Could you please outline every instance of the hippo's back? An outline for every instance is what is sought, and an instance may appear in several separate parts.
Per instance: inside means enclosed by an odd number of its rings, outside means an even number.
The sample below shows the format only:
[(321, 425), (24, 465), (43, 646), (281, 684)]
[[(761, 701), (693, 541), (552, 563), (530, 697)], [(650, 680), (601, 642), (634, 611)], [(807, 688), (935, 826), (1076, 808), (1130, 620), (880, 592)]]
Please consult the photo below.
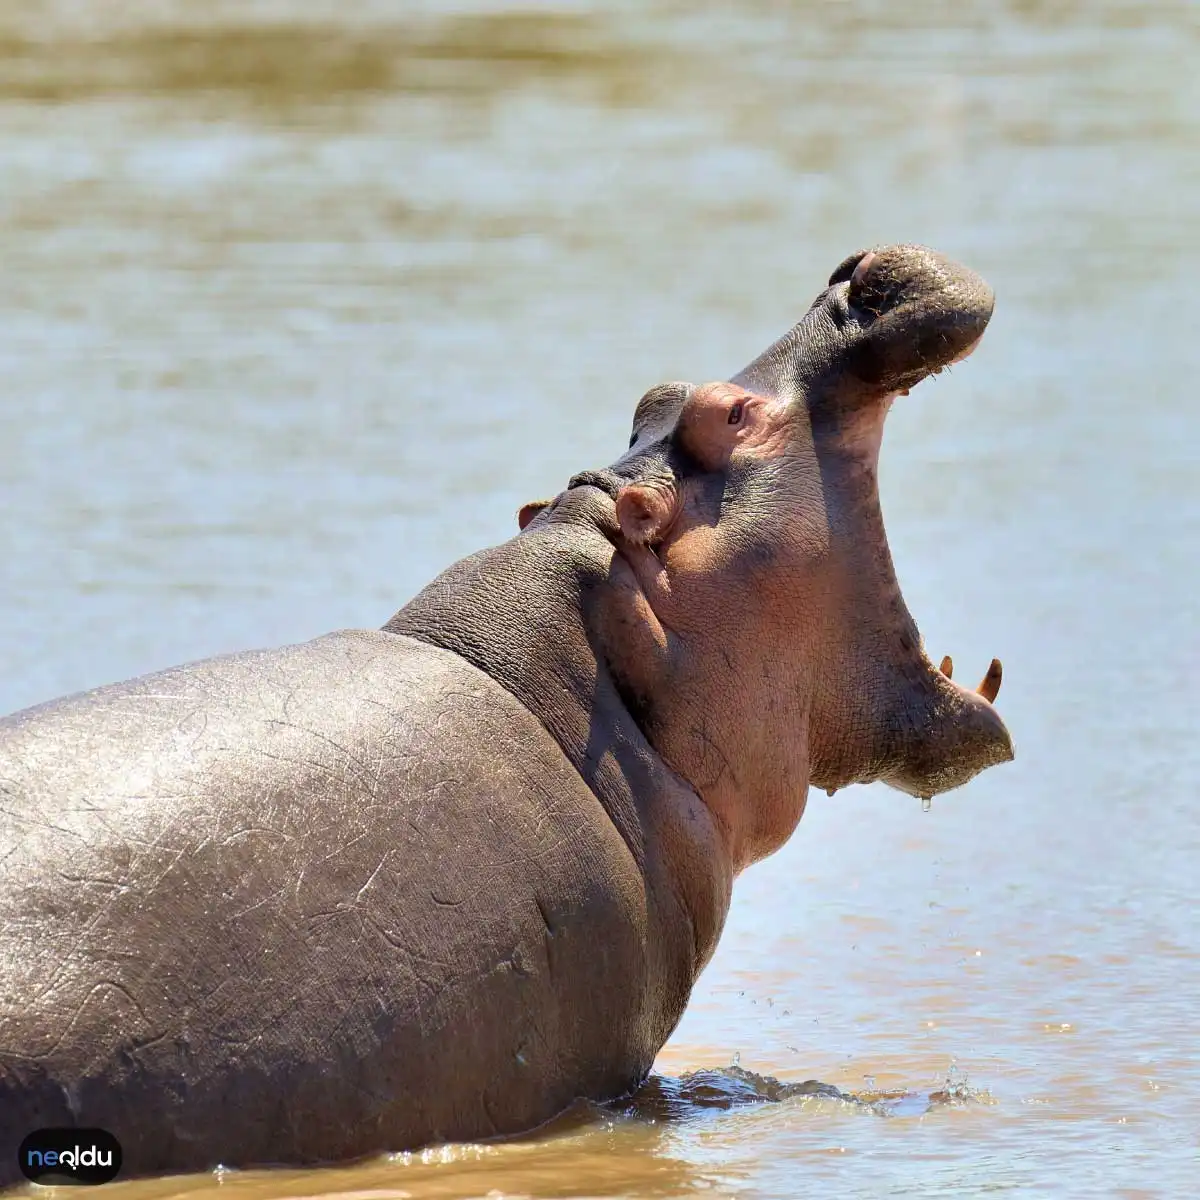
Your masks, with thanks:
[[(146, 1173), (233, 1163), (314, 1161), (529, 1128), (581, 1095), (617, 1094), (649, 1066), (655, 1037), (640, 1037), (646, 929), (644, 884), (629, 851), (593, 794), (533, 716), (483, 673), (453, 654), (386, 632), (343, 632), (301, 645), (210, 660), (40, 706), (0, 721), (0, 1184), (25, 1133), (45, 1125), (99, 1125), (118, 1136), (131, 1171)], [(622, 1028), (611, 1053), (596, 1053), (597, 1031)]]

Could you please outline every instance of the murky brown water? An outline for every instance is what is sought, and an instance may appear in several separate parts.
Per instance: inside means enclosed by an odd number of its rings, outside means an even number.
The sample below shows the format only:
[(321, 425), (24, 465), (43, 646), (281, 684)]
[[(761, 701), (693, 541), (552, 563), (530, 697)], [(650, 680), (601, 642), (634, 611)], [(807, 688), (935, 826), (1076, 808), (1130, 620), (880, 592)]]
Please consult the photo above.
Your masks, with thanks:
[[(204, 655), (382, 622), (439, 567), (514, 530), (514, 509), (621, 451), (635, 398), (657, 380), (728, 375), (792, 323), (842, 256), (872, 242), (924, 240), (976, 266), (997, 287), (999, 310), (980, 353), (895, 407), (884, 448), (884, 504), (900, 576), (931, 650), (969, 674), (1000, 654), (1017, 759), (931, 809), (879, 788), (816, 796), (792, 845), (742, 878), (724, 940), (647, 1093), (625, 1109), (575, 1114), (545, 1136), (513, 1145), (447, 1150), (327, 1172), (236, 1175), (118, 1185), (113, 1195), (241, 1200), (334, 1193), (347, 1197), (979, 1194), (1191, 1195), (1200, 1163), (1200, 991), (1196, 557), (1200, 546), (1196, 212), (1200, 193), (1200, 24), (1194, 4), (1148, 0), (684, 4), (676, 0), (524, 7), (388, 3), (0, 0), (0, 710)], [(878, 1103), (786, 1094), (738, 1073), (714, 1074), (740, 1056), (741, 1067), (793, 1083), (815, 1078)]]

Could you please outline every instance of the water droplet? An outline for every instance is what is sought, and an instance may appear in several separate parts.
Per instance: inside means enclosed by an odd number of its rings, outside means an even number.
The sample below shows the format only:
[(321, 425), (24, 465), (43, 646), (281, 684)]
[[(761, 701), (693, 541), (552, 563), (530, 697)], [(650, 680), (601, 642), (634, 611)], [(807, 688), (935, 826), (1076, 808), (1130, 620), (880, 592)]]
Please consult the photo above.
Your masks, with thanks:
[(922, 811), (926, 813), (931, 812), (932, 800), (932, 796), (925, 796), (921, 798)]
[(735, 1052), (733, 1056), (732, 1065), (736, 1067), (740, 1065), (740, 1052)]

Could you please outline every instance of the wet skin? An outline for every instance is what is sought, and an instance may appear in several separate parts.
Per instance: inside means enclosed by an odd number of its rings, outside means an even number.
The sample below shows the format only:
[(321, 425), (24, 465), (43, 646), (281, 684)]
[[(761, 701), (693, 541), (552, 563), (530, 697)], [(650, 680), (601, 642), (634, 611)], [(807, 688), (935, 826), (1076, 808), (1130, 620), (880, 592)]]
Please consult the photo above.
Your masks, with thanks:
[(694, 982), (716, 946), (737, 872), (785, 843), (802, 815), (808, 789), (877, 779), (917, 796), (936, 795), (1013, 756), (1010, 738), (994, 708), (1000, 664), (971, 692), (927, 659), (894, 577), (878, 504), (877, 461), (885, 414), (897, 395), (974, 349), (992, 312), (991, 291), (972, 273), (921, 247), (892, 247), (847, 258), (796, 328), (730, 381), (658, 386), (638, 402), (629, 449), (608, 468), (579, 473), (558, 497), (523, 508), (517, 537), (452, 565), (378, 631), (341, 631), (299, 646), (214, 659), (41, 705), (0, 721), (0, 1184), (12, 1183), (16, 1143), (40, 1125), (101, 1125), (121, 1140), (128, 1174), (327, 1160), (529, 1130), (581, 1096), (603, 1101), (637, 1086), (681, 1016)]

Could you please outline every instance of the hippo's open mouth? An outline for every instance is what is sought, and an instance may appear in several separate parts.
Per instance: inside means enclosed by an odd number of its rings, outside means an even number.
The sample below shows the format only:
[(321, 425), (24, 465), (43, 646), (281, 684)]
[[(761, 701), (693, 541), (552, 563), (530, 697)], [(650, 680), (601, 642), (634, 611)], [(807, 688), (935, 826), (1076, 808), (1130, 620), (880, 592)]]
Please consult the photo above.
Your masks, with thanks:
[[(847, 523), (846, 575), (855, 581), (853, 605), (870, 614), (874, 626), (864, 638), (871, 650), (859, 656), (858, 679), (874, 698), (876, 727), (884, 731), (877, 741), (877, 760), (870, 770), (835, 752), (827, 766), (815, 755), (813, 781), (833, 790), (847, 783), (878, 779), (908, 794), (926, 797), (960, 786), (982, 770), (1013, 758), (1012, 740), (993, 704), (1002, 682), (1002, 662), (993, 657), (978, 686), (969, 691), (953, 681), (953, 660), (947, 655), (936, 668), (926, 655), (896, 580), (878, 503), (878, 464), (884, 421), (893, 401), (924, 380), (968, 359), (980, 345), (994, 305), (991, 290), (974, 274), (922, 248), (896, 247), (862, 255), (847, 273), (848, 260), (834, 275), (824, 305), (842, 330), (859, 325), (845, 355), (852, 383), (839, 389), (822, 380), (809, 393), (807, 406), (814, 430), (814, 443), (833, 502), (854, 511)], [(743, 374), (754, 374), (762, 359)]]

